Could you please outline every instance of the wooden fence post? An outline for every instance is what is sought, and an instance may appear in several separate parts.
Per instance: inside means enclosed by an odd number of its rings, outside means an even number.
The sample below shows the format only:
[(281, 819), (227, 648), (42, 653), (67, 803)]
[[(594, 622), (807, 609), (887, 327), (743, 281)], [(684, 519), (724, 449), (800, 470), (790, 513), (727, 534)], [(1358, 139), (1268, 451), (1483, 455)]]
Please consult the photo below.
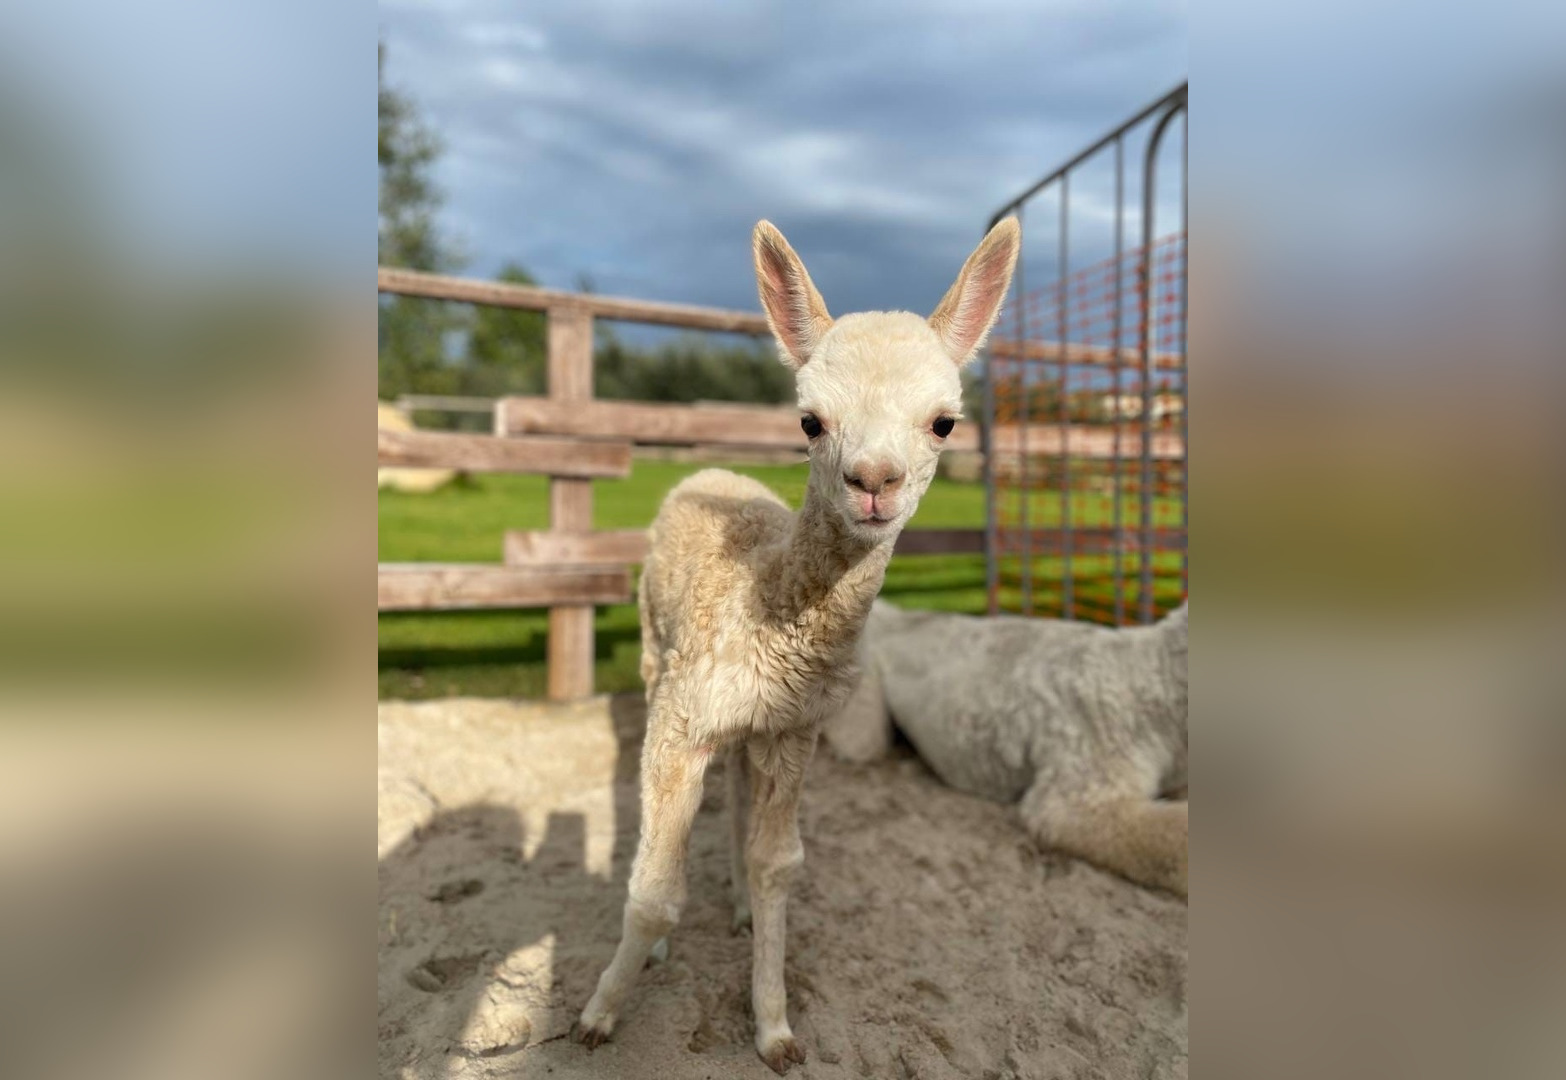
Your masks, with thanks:
[[(594, 685), (594, 609), (591, 605), (555, 606), (549, 609), (548, 651), (548, 697), (559, 702), (591, 696)], [(593, 319), (589, 310), (578, 305), (551, 307), (548, 312), (548, 387), (550, 399), (563, 403), (585, 403), (593, 398)], [(552, 477), (550, 483), (551, 531), (586, 534), (592, 530), (592, 480)]]

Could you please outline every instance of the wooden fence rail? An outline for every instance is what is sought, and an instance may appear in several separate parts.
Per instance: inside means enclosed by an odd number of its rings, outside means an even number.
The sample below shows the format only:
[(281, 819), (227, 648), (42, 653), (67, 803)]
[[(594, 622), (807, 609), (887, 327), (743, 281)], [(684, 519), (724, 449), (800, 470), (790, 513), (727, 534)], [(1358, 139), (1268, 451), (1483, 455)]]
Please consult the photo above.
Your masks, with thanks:
[(487, 471), (527, 472), (581, 479), (624, 477), (630, 474), (631, 443), (548, 437), (505, 438), (420, 431), (412, 432), (378, 429), (378, 459), (381, 466), (448, 468), (474, 472)]
[(631, 599), (630, 573), (628, 567), (575, 567), (519, 568), (500, 565), (413, 563), (409, 564), (381, 564), (378, 568), (378, 609), (384, 611), (441, 610), (445, 609), (568, 606), (625, 603)]
[[(738, 448), (797, 449), (803, 456), (808, 444), (799, 426), (799, 411), (792, 406), (691, 405), (597, 400), (570, 406), (545, 397), (512, 396), (496, 402), (496, 432), (503, 436), (520, 436), (547, 432), (584, 438), (627, 438), (640, 445), (715, 446)], [(1000, 457), (1049, 456), (1102, 459), (1140, 455), (1141, 432), (1126, 424), (1120, 433), (1118, 456), (1113, 424), (1033, 424), (1024, 433), (1015, 426), (1000, 426), (993, 434), (992, 451)], [(946, 452), (976, 452), (981, 448), (978, 424), (964, 421), (947, 438)], [(1181, 433), (1173, 427), (1153, 433), (1152, 455), (1160, 460), (1181, 459)]]
[[(719, 404), (675, 405), (595, 400), (593, 393), (594, 320), (598, 318), (763, 336), (769, 330), (762, 314), (610, 297), (380, 268), (377, 283), (381, 293), (547, 312), (548, 397), (504, 397), (495, 403), (493, 436), (378, 430), (378, 458), (382, 465), (535, 473), (550, 477), (550, 530), (506, 532), (503, 564), (382, 564), (378, 569), (378, 607), (383, 611), (494, 607), (548, 607), (548, 694), (555, 701), (585, 697), (593, 692), (593, 605), (628, 602), (631, 594), (630, 567), (644, 559), (647, 541), (643, 532), (592, 530), (592, 479), (628, 475), (633, 444), (806, 450), (795, 408)], [(1024, 446), (1016, 429), (997, 429), (991, 450), (997, 457), (1067, 453), (1076, 456), (1110, 456), (1114, 429), (1073, 425), (1068, 431), (1034, 424)], [(898, 554), (983, 553), (983, 530), (906, 530), (898, 540)], [(979, 425), (967, 422), (951, 435), (948, 450), (978, 451)], [(1178, 435), (1154, 434), (1153, 456), (1179, 458)], [(1135, 433), (1121, 433), (1121, 453), (1139, 452)]]
[(384, 267), (378, 269), (378, 289), (384, 293), (468, 303), (479, 305), (516, 308), (648, 324), (666, 325), (690, 329), (745, 333), (760, 336), (770, 332), (763, 314), (553, 290), (540, 287), (474, 280)]
[[(1028, 341), (1020, 347), (1016, 340), (1002, 337), (991, 342), (988, 346), (992, 355), (1004, 359), (1034, 361), (1050, 364), (1064, 363), (1070, 365), (1099, 364), (1135, 368), (1141, 365), (1141, 350), (1134, 347), (1123, 347), (1117, 350), (1112, 347), (1069, 342), (1064, 348), (1057, 341)], [(1184, 356), (1178, 352), (1156, 351), (1150, 353), (1149, 360), (1152, 367), (1162, 370), (1182, 369), (1185, 365)]]

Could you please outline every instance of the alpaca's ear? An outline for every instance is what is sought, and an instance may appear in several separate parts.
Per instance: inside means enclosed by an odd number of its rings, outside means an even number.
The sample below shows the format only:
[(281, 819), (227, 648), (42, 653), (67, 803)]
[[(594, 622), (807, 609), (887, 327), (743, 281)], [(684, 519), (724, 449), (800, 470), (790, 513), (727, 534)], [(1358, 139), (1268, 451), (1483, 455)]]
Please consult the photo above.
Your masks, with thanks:
[(756, 225), (753, 236), (753, 253), (761, 303), (771, 329), (780, 346), (785, 363), (797, 370), (807, 363), (822, 337), (832, 325), (832, 318), (799, 258), (782, 234), (770, 222), (763, 220)]
[(952, 360), (959, 365), (966, 364), (980, 347), (996, 319), (1007, 294), (1020, 247), (1020, 225), (1015, 217), (1007, 217), (994, 226), (967, 260), (954, 283), (929, 320)]

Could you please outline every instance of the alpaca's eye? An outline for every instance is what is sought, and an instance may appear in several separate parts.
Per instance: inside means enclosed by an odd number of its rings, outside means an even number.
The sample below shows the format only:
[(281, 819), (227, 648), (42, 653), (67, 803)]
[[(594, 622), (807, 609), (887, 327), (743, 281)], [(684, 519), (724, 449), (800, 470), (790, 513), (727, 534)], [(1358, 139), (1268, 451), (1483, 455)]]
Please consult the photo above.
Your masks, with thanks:
[(822, 433), (823, 428), (821, 423), (815, 415), (806, 413), (802, 418), (800, 422), (802, 430), (806, 434), (808, 438), (814, 439)]
[(939, 437), (943, 439), (949, 435), (953, 429), (956, 422), (954, 418), (946, 416), (940, 416), (932, 424), (932, 430)]

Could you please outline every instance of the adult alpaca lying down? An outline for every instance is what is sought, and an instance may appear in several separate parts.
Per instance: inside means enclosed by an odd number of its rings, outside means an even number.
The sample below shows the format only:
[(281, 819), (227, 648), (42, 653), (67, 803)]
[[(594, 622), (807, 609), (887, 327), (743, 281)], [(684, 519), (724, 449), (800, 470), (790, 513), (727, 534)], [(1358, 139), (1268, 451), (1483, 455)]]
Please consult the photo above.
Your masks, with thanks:
[(999, 801), (1019, 802), (1023, 823), (1041, 844), (1084, 859), (1140, 883), (1187, 894), (1188, 804), (1158, 798), (1187, 787), (1188, 606), (1184, 604), (1155, 626), (1112, 629), (1088, 623), (1003, 616), (988, 618), (902, 610), (877, 600), (859, 645), (864, 676), (845, 708), (824, 727), (829, 747), (842, 758), (864, 762), (886, 754), (895, 723), (942, 780), (958, 789)]

